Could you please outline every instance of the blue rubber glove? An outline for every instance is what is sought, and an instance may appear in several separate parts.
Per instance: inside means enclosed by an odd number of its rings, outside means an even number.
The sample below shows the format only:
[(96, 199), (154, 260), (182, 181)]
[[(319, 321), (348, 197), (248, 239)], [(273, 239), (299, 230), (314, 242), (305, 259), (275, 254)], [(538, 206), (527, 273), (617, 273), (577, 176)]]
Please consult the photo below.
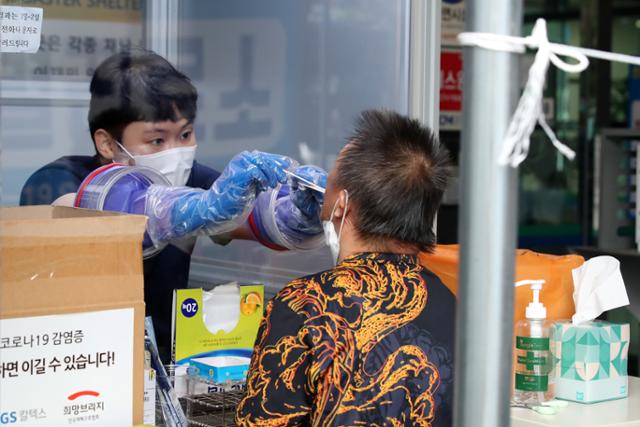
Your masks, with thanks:
[[(305, 186), (304, 182), (298, 180), (294, 177), (291, 177), (291, 201), (309, 221), (309, 226), (318, 225), (322, 231), (322, 226), (319, 219), (324, 197), (324, 193), (317, 191)], [(316, 166), (307, 165), (298, 167), (295, 171), (296, 175), (323, 188), (326, 188), (327, 176), (327, 172)]]
[(287, 157), (255, 151), (251, 152), (244, 151), (233, 158), (209, 190), (205, 190), (182, 187), (151, 186), (147, 193), (145, 213), (149, 217), (148, 230), (150, 236), (156, 243), (196, 233), (213, 235), (228, 232), (240, 226), (246, 219), (253, 208), (257, 195), (284, 182), (288, 179), (284, 171), (293, 165), (293, 161)]
[[(323, 194), (307, 187), (292, 176), (291, 186), (285, 185), (276, 190), (263, 193), (258, 197), (255, 207), (249, 219), (249, 224), (257, 239), (266, 246), (276, 249), (313, 249), (324, 245), (324, 238), (320, 215), (323, 199)], [(303, 166), (295, 169), (295, 174), (322, 187), (326, 187), (326, 171), (314, 166)]]

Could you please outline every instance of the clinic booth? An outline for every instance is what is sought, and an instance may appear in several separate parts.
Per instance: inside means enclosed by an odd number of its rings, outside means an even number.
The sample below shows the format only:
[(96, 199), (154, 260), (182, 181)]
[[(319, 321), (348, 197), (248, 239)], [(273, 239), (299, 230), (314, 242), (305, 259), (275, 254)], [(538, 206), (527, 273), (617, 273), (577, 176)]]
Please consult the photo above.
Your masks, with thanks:
[[(61, 190), (46, 182), (24, 190), (23, 185), (37, 169), (63, 155), (95, 155), (87, 124), (90, 80), (97, 65), (111, 54), (143, 47), (164, 57), (190, 78), (198, 91), (198, 111), (194, 126), (198, 139), (197, 162), (220, 170), (242, 149), (278, 153), (330, 171), (359, 111), (374, 107), (390, 109), (415, 118), (435, 131), (453, 155), (452, 175), (434, 226), (439, 241), (436, 251), (419, 255), (420, 262), (436, 274), (457, 298), (453, 423), (457, 426), (640, 426), (640, 292), (637, 146), (640, 140), (640, 6), (634, 1), (426, 0), (182, 0), (54, 1), (0, 0), (1, 45), (0, 127), (0, 425), (235, 426), (235, 409), (246, 391), (245, 381), (255, 339), (267, 302), (290, 280), (333, 267), (328, 248), (279, 251), (247, 241), (220, 242), (202, 235), (190, 241), (192, 251), (188, 289), (176, 289), (167, 308), (172, 314), (170, 342), (157, 343), (152, 320), (145, 316), (143, 262), (159, 250), (148, 242), (148, 217), (109, 208), (120, 203), (110, 191), (129, 184), (127, 167), (113, 166), (90, 185), (65, 190), (89, 202), (68, 207), (30, 203)], [(147, 185), (164, 181), (152, 173), (141, 178)], [(158, 347), (170, 348), (170, 361), (160, 359)]]

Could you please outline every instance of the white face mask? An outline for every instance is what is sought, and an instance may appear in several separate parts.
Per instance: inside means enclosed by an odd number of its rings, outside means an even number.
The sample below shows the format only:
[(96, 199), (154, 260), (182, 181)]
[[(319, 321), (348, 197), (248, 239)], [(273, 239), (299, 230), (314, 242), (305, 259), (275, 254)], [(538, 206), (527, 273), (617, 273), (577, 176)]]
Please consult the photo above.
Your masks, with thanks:
[(348, 204), (348, 200), (349, 196), (347, 191), (344, 189), (346, 197), (344, 212), (342, 218), (339, 232), (336, 233), (334, 225), (332, 221), (339, 199), (337, 199), (331, 212), (329, 220), (323, 222), (323, 227), (326, 243), (330, 250), (334, 264), (336, 264), (340, 253), (340, 239), (342, 230), (346, 216), (346, 212)]
[(115, 141), (122, 149), (135, 163), (135, 165), (148, 167), (156, 170), (161, 173), (168, 179), (172, 186), (183, 186), (187, 183), (193, 164), (197, 145), (192, 146), (180, 147), (161, 151), (157, 153), (145, 155), (133, 155), (120, 143)]

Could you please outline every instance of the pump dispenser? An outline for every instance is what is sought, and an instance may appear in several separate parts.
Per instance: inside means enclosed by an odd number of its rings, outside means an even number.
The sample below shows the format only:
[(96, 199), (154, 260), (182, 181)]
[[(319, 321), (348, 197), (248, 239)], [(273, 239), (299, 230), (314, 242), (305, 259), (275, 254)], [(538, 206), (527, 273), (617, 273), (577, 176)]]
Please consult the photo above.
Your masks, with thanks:
[(529, 284), (533, 293), (533, 301), (529, 303), (525, 311), (525, 317), (528, 319), (546, 319), (546, 309), (543, 304), (539, 300), (539, 293), (542, 288), (542, 285), (546, 282), (543, 280), (522, 280), (524, 281), (516, 282), (516, 286), (526, 285)]
[(514, 401), (534, 405), (539, 405), (554, 398), (554, 388), (552, 372), (553, 363), (550, 346), (550, 335), (552, 323), (546, 320), (546, 308), (540, 301), (539, 294), (545, 280), (524, 280), (516, 282), (515, 286), (530, 286), (532, 291), (532, 300), (525, 309), (525, 320), (518, 321), (515, 325), (514, 357), (515, 379)]

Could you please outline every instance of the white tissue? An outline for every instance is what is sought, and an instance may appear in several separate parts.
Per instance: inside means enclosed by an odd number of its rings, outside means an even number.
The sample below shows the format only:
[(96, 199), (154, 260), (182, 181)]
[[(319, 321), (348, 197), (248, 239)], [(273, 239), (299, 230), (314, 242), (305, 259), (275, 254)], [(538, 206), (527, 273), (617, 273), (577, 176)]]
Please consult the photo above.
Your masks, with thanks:
[(609, 256), (599, 256), (590, 259), (581, 266), (572, 270), (574, 289), (573, 297), (576, 311), (572, 318), (572, 323), (576, 325), (594, 319), (603, 312), (630, 304), (620, 269), (620, 263), (616, 258)]
[(203, 301), (203, 321), (207, 329), (214, 334), (221, 330), (228, 334), (237, 326), (240, 316), (240, 287), (235, 283), (219, 285), (209, 291), (203, 291), (202, 295)]

